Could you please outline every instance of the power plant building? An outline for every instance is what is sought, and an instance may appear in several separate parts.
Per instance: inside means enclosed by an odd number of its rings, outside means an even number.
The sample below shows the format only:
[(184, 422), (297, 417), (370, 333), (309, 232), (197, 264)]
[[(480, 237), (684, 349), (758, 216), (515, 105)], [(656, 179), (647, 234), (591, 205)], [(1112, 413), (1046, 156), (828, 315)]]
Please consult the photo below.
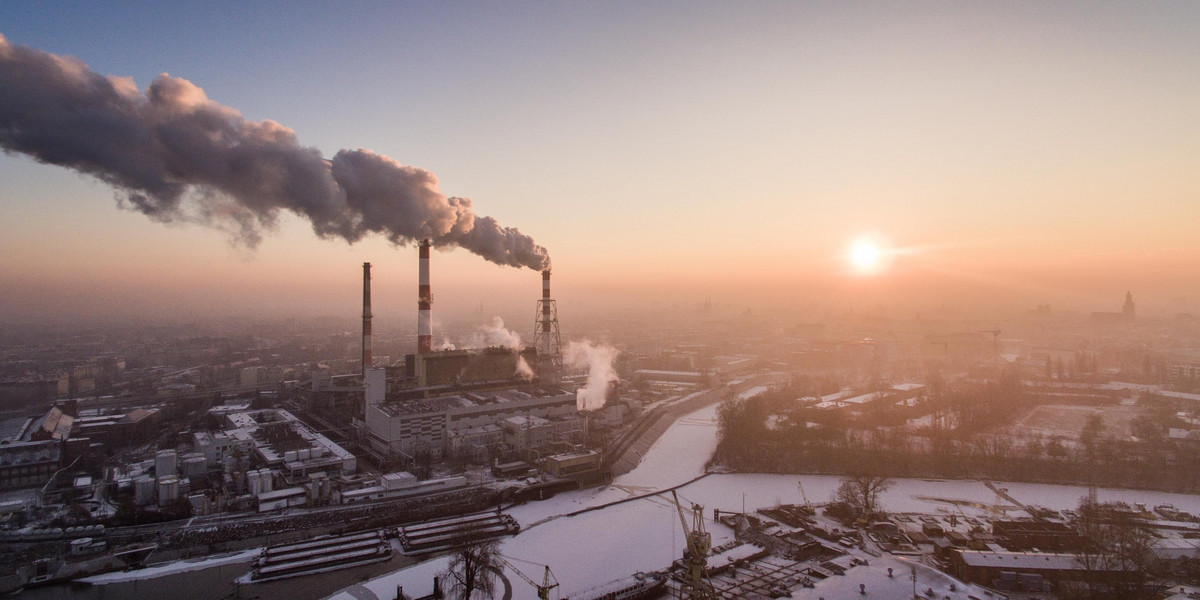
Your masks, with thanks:
[(531, 373), (529, 365), (537, 364), (537, 354), (535, 348), (525, 348), (519, 351), (498, 347), (479, 349), (437, 351), (406, 356), (406, 374), (414, 378), (417, 386), (461, 385), (485, 383), (508, 382), (521, 379), (523, 371)]
[[(515, 450), (534, 450), (557, 443), (572, 444), (582, 442), (587, 427), (577, 411), (575, 394), (562, 388), (531, 386), (487, 391), (460, 392), (456, 394), (391, 402), (368, 402), (366, 409), (366, 424), (369, 446), (382, 456), (416, 457), (425, 456), (435, 460), (451, 456), (479, 459), (502, 443)], [(528, 419), (518, 427), (511, 418)], [(513, 429), (523, 430), (514, 436)]]
[(550, 293), (550, 271), (542, 271), (543, 289), (535, 321), (535, 345), (522, 349), (500, 347), (460, 350), (433, 350), (430, 240), (419, 242), (417, 344), (414, 353), (406, 356), (402, 376), (395, 370), (371, 367), (365, 354), (370, 345), (371, 324), (369, 264), (364, 264), (363, 325), (363, 405), (352, 426), (362, 446), (383, 461), (458, 458), (481, 462), (505, 454), (543, 455), (563, 451), (586, 440), (586, 420), (578, 414), (576, 393), (559, 386), (561, 351), (556, 307)]

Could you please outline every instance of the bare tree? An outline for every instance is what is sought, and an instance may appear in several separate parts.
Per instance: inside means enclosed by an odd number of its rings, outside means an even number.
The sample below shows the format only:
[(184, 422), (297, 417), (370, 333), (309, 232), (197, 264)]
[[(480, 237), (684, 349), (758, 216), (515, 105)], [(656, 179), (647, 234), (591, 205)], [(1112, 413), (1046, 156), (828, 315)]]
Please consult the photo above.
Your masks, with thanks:
[(893, 482), (889, 477), (866, 475), (851, 475), (843, 479), (841, 484), (835, 493), (835, 500), (845, 504), (856, 517), (869, 519), (877, 512), (879, 495), (892, 486)]
[(454, 549), (451, 561), (445, 574), (449, 583), (448, 590), (452, 597), (461, 600), (469, 600), (474, 592), (479, 592), (484, 598), (492, 598), (495, 591), (495, 574), (501, 567), (498, 552), (499, 543), (495, 540), (482, 541), (476, 540), (462, 543)]
[(1132, 516), (1126, 505), (1096, 503), (1090, 497), (1083, 497), (1077, 510), (1076, 528), (1083, 538), (1083, 545), (1076, 553), (1076, 559), (1085, 573), (1085, 580), (1063, 597), (1093, 600), (1136, 600), (1152, 597), (1155, 590), (1144, 586), (1150, 553), (1151, 537), (1144, 524)]

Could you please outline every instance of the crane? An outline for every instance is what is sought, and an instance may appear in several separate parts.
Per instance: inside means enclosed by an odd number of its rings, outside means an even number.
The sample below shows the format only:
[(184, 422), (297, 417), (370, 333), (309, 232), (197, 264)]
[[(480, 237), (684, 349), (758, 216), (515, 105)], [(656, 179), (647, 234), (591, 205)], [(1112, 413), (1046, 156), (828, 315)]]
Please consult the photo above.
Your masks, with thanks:
[(802, 511), (810, 515), (815, 514), (815, 510), (812, 504), (809, 500), (807, 496), (803, 486), (802, 481), (797, 481), (798, 485), (801, 496), (803, 500), (803, 506)]
[(692, 524), (689, 528), (687, 516), (676, 492), (672, 489), (671, 494), (678, 511), (687, 544), (687, 552), (685, 559), (687, 573), (680, 591), (681, 597), (696, 600), (716, 600), (716, 594), (707, 572), (707, 557), (711, 549), (711, 534), (704, 530), (703, 506), (692, 503)]
[[(540, 584), (524, 573), (519, 569), (507, 558), (499, 554), (498, 559), (515, 572), (521, 578), (537, 590), (537, 597), (541, 600), (549, 600), (549, 594), (552, 589), (559, 586), (559, 584), (553, 575), (549, 566), (529, 561), (520, 561), (544, 567), (544, 574), (542, 582)], [(511, 560), (521, 560), (515, 558)]]

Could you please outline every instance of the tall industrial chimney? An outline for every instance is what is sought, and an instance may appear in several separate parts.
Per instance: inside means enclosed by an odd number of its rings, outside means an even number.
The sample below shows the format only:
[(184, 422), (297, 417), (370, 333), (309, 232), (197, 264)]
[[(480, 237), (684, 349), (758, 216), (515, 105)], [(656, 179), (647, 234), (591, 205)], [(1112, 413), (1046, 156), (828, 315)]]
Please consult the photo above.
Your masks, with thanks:
[(432, 352), (432, 322), (431, 311), (432, 299), (430, 281), (429, 256), (431, 244), (429, 240), (423, 240), (419, 246), (419, 301), (417, 354), (424, 354)]
[(548, 302), (541, 302), (542, 308), (542, 325), (541, 332), (546, 333), (550, 332), (551, 308), (551, 303), (547, 301), (551, 300), (550, 285), (550, 279), (551, 271), (548, 269), (542, 270), (543, 292), (542, 298)]
[(363, 262), (363, 286), (362, 339), (362, 372), (365, 378), (367, 370), (373, 366), (372, 340), (372, 321), (370, 275), (371, 263)]
[(544, 382), (557, 384), (560, 378), (562, 367), (561, 343), (556, 303), (551, 297), (550, 288), (550, 269), (542, 270), (543, 292), (542, 297), (538, 301), (537, 311), (535, 317), (534, 346), (537, 352), (537, 375)]

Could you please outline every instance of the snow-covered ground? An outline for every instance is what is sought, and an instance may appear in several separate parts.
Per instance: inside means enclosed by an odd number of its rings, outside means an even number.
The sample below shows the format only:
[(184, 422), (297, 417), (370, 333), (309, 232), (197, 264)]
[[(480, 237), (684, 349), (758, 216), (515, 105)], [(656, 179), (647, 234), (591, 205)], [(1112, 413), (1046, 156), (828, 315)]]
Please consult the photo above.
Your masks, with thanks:
[[(1010, 496), (1025, 504), (1045, 507), (1056, 510), (1075, 509), (1081, 500), (1087, 493), (1088, 488), (1045, 484), (1004, 482), (995, 482), (996, 486), (1007, 488)], [(1101, 502), (1113, 502), (1120, 501), (1132, 505), (1140, 502), (1151, 509), (1155, 506), (1163, 504), (1173, 504), (1177, 509), (1200, 516), (1200, 495), (1137, 490), (1098, 488), (1097, 499)]]
[[(562, 587), (557, 591), (565, 597), (638, 572), (662, 569), (683, 553), (684, 541), (678, 514), (667, 492), (616, 504), (612, 503), (680, 485), (703, 474), (704, 466), (716, 445), (716, 406), (708, 406), (678, 420), (647, 453), (638, 467), (603, 488), (563, 494), (548, 500), (515, 507), (508, 511), (522, 524), (521, 534), (504, 540), (501, 553), (518, 559), (549, 565)], [(801, 503), (800, 485), (812, 502), (827, 502), (842, 480), (836, 476), (748, 474), (711, 474), (678, 489), (681, 500), (704, 505), (706, 517), (715, 508), (728, 511), (753, 510), (781, 503)], [(996, 493), (982, 482), (975, 481), (899, 479), (880, 498), (884, 511), (984, 516), (996, 501)], [(379, 598), (393, 598), (398, 584), (416, 594), (429, 593), (433, 574), (445, 568), (446, 559), (438, 559), (385, 575), (333, 595), (339, 600), (370, 600), (369, 592)], [(1074, 508), (1087, 490), (1081, 487), (995, 482), (1019, 502), (1056, 509)], [(1200, 496), (1141, 491), (1100, 489), (1099, 499), (1154, 504), (1170, 503), (1182, 510), (1200, 514)], [(840, 598), (843, 591), (857, 595), (857, 581), (848, 577), (825, 580), (814, 590), (799, 591), (800, 597)], [(863, 570), (869, 589), (900, 588), (913, 584), (907, 577), (887, 580), (885, 570)], [(732, 530), (709, 521), (714, 546), (733, 540)], [(934, 573), (922, 573), (921, 583), (940, 592), (950, 581)], [(516, 575), (509, 573), (516, 597), (532, 597), (532, 592)], [(1009, 516), (1024, 516), (1020, 510), (1008, 510)], [(536, 577), (538, 568), (532, 566), (525, 572)], [(566, 515), (587, 508), (596, 509), (573, 516)]]

